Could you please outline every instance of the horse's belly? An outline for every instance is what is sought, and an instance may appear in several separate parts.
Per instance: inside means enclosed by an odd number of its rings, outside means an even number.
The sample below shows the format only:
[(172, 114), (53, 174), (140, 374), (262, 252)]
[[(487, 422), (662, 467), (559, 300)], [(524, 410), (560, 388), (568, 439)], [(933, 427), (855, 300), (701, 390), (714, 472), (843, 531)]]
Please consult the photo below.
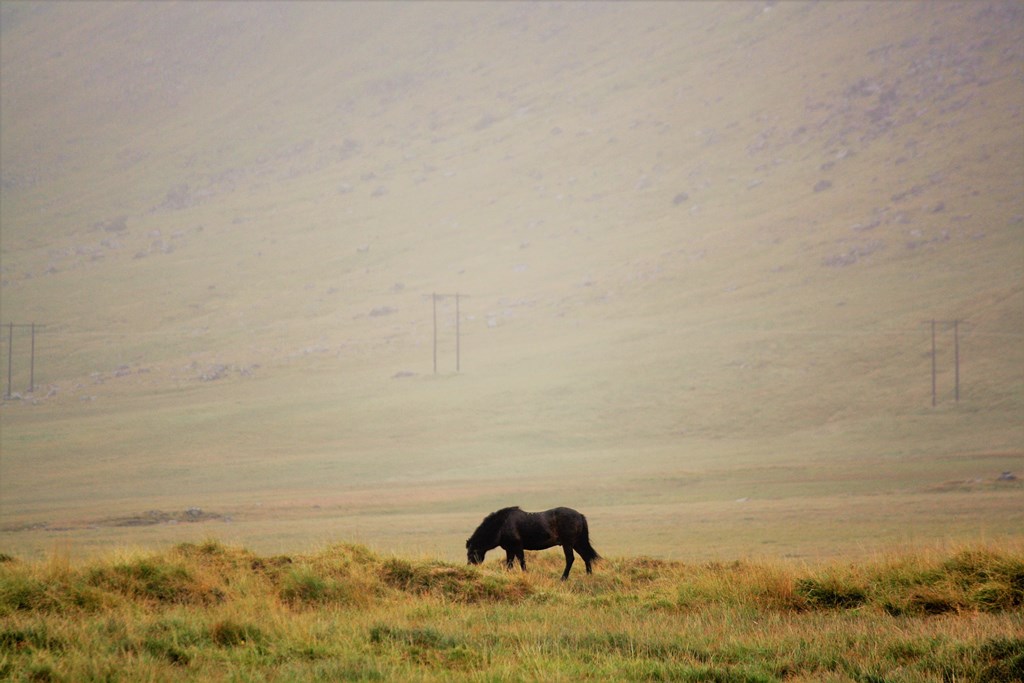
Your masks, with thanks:
[(558, 540), (550, 536), (544, 539), (534, 538), (524, 542), (523, 546), (525, 550), (541, 550), (546, 549), (558, 544)]

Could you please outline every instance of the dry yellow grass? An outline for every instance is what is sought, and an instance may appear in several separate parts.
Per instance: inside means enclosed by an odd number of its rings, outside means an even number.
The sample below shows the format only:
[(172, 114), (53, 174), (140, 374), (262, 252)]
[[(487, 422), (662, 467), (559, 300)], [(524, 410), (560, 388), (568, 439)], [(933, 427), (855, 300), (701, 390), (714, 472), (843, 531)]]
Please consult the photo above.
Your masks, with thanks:
[(1024, 555), (1019, 548), (962, 547), (957, 550), (893, 553), (862, 563), (722, 562), (678, 563), (650, 558), (612, 558), (601, 562), (595, 574), (559, 582), (560, 562), (552, 553), (535, 557), (529, 573), (507, 572), (495, 562), (476, 569), (435, 560), (380, 556), (357, 544), (332, 545), (310, 555), (263, 556), (208, 540), (156, 554), (125, 553), (74, 566), (58, 555), (46, 563), (25, 564), (7, 556), (0, 566), (0, 672), (14, 680), (208, 680), (213, 679), (320, 680), (324, 677), (363, 680), (566, 680), (574, 678), (757, 681), (794, 680), (1017, 680), (1024, 667)]

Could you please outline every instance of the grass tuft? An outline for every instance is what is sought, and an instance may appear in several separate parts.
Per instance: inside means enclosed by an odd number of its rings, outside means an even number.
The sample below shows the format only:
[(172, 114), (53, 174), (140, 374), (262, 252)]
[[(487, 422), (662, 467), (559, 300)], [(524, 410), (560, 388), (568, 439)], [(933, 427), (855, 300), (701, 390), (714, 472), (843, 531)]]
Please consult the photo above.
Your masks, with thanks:
[(1001, 681), (1024, 681), (1024, 638), (996, 638), (985, 641), (977, 651), (977, 658), (982, 680)]
[(386, 585), (408, 593), (438, 595), (453, 600), (470, 603), (485, 601), (517, 602), (532, 594), (533, 590), (529, 582), (520, 575), (506, 575), (501, 576), (485, 575), (477, 569), (438, 562), (427, 562), (417, 563), (392, 557), (383, 563), (380, 569), (380, 577)]
[(211, 626), (209, 630), (210, 638), (214, 644), (226, 648), (242, 646), (249, 644), (258, 644), (264, 641), (264, 635), (261, 629), (253, 624), (239, 623), (233, 620), (228, 619), (218, 621)]
[(483, 660), (481, 655), (458, 638), (444, 634), (433, 628), (401, 628), (378, 624), (371, 628), (369, 634), (369, 642), (378, 647), (386, 647), (399, 652), (401, 656), (421, 665), (449, 670), (462, 670), (476, 668)]
[(10, 653), (28, 650), (46, 650), (56, 652), (62, 652), (65, 647), (64, 641), (52, 635), (45, 625), (35, 625), (22, 628), (0, 628), (0, 653)]
[(352, 584), (326, 577), (320, 575), (310, 568), (301, 567), (288, 570), (283, 576), (279, 593), (281, 599), (286, 603), (295, 607), (332, 604), (343, 605), (351, 605), (357, 602), (357, 590)]
[(223, 600), (225, 594), (218, 588), (205, 585), (195, 579), (192, 572), (182, 565), (158, 558), (145, 558), (95, 569), (90, 572), (87, 579), (90, 585), (121, 594), (129, 599), (167, 603), (205, 605), (214, 604)]
[(799, 579), (796, 583), (795, 590), (796, 594), (803, 598), (807, 605), (812, 608), (849, 609), (860, 607), (867, 602), (868, 598), (865, 588), (831, 576), (823, 577), (808, 577)]

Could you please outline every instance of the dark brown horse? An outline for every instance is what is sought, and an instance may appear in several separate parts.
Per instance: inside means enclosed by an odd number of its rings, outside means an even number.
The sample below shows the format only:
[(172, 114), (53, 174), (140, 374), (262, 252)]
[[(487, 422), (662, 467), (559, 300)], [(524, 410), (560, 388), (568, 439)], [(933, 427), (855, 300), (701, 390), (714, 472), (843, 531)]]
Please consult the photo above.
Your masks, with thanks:
[(560, 507), (537, 513), (526, 512), (517, 507), (509, 507), (497, 511), (487, 516), (466, 542), (468, 561), (474, 565), (482, 562), (487, 551), (499, 546), (506, 551), (506, 566), (511, 569), (516, 558), (525, 572), (524, 550), (540, 550), (559, 545), (564, 549), (566, 563), (562, 581), (567, 579), (574, 561), (574, 550), (583, 558), (588, 575), (592, 573), (592, 562), (601, 558), (590, 544), (588, 526), (585, 516), (570, 508)]

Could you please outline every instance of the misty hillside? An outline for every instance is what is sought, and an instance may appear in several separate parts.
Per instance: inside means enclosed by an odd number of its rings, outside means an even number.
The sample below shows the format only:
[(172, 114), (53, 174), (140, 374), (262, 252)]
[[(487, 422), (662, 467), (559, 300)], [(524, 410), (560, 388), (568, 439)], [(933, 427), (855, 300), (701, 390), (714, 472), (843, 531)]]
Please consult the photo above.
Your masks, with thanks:
[[(1024, 12), (1018, 2), (915, 3), (5, 3), (0, 18), (2, 323), (38, 323), (34, 391), (28, 393), (29, 329), (11, 329), (15, 401), (4, 402), (1, 499), (8, 510), (27, 519), (96, 517), (97, 506), (129, 511), (191, 503), (243, 507), (254, 500), (404, 502), (440, 511), (591, 497), (602, 504), (652, 505), (756, 496), (765, 481), (775, 497), (934, 485), (957, 475), (932, 457), (992, 456), (984, 470), (1024, 468)], [(932, 319), (936, 319), (936, 408), (932, 407)], [(959, 344), (961, 387), (955, 402), (955, 343)], [(113, 476), (81, 475), (98, 465)]]

